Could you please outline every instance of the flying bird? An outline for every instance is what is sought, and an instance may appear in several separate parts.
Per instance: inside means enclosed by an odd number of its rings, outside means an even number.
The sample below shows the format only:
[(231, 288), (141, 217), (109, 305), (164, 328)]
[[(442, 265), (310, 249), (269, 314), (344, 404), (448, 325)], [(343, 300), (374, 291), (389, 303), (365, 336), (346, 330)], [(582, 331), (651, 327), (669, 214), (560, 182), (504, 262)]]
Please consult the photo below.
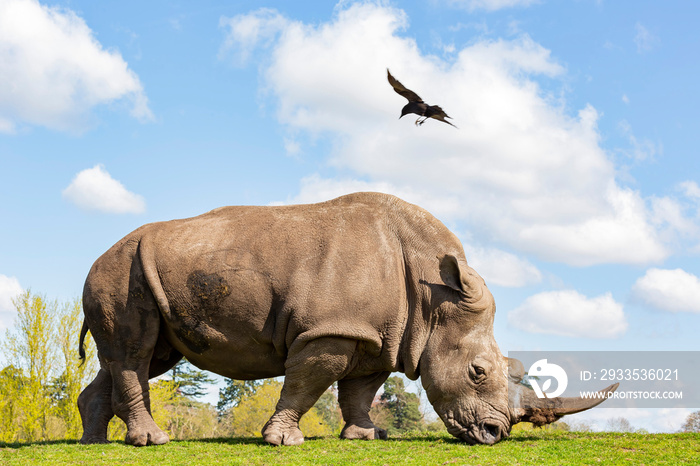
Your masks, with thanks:
[(408, 89), (404, 86), (395, 78), (391, 74), (387, 67), (387, 77), (389, 82), (395, 91), (400, 95), (406, 98), (409, 102), (403, 107), (400, 118), (411, 112), (420, 116), (414, 124), (421, 125), (429, 118), (433, 118), (457, 128), (455, 125), (445, 119), (450, 118), (440, 106), (427, 104), (414, 92)]

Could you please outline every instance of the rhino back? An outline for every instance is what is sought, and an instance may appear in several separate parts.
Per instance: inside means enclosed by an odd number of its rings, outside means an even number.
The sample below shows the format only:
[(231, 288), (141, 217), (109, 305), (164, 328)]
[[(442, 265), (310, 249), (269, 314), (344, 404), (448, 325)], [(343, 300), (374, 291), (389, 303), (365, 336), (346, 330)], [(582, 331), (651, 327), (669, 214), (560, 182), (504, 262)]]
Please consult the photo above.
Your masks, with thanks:
[[(396, 367), (401, 334), (407, 319), (407, 303), (403, 249), (390, 211), (398, 200), (390, 196), (365, 194), (345, 197), (319, 204), (271, 207), (224, 207), (194, 218), (154, 224), (142, 232), (141, 241), (144, 245), (141, 261), (153, 263), (168, 304), (168, 311), (164, 316), (166, 334), (174, 347), (201, 367), (237, 378), (269, 377), (283, 374), (285, 359), (311, 339), (332, 336), (357, 340), (369, 362), (382, 368)], [(233, 363), (230, 354), (237, 354)]]
[[(311, 339), (330, 336), (358, 341), (358, 371), (401, 370), (400, 347), (404, 333), (419, 299), (411, 296), (411, 288), (433, 270), (428, 263), (436, 262), (436, 249), (461, 249), (461, 245), (442, 224), (425, 211), (392, 196), (374, 193), (359, 193), (317, 204), (270, 207), (239, 206), (219, 208), (198, 217), (146, 225), (124, 238), (119, 244), (138, 244), (137, 258), (145, 271), (163, 318), (161, 330), (171, 345), (200, 367), (233, 378), (259, 378), (283, 375), (286, 359)], [(112, 266), (104, 267), (113, 274), (130, 275), (127, 269)], [(109, 252), (97, 261), (107, 264), (114, 253)]]

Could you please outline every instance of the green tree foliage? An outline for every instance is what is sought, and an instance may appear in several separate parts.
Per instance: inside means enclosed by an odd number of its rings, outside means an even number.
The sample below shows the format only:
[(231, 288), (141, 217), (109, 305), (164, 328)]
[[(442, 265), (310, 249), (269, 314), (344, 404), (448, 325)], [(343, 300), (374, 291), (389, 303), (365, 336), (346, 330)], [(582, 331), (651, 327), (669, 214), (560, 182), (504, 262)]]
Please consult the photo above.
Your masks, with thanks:
[(219, 390), (219, 400), (217, 404), (217, 410), (220, 417), (225, 416), (231, 408), (237, 407), (241, 400), (254, 394), (263, 383), (263, 381), (257, 380), (240, 380), (226, 379), (226, 383), (225, 387)]
[(7, 332), (4, 344), (5, 355), (20, 376), (21, 391), (12, 394), (14, 405), (17, 409), (17, 440), (33, 441), (50, 439), (48, 429), (52, 400), (47, 391), (52, 378), (57, 359), (55, 340), (56, 331), (55, 318), (58, 306), (56, 302), (47, 302), (43, 296), (35, 295), (27, 290), (13, 301), (17, 314), (15, 330)]
[(2, 370), (2, 400), (0, 406), (3, 427), (0, 437), (6, 441), (16, 440), (29, 441), (63, 438), (78, 438), (81, 433), (81, 423), (77, 408), (77, 397), (95, 371), (94, 352), (94, 344), (89, 340), (87, 347), (88, 363), (81, 364), (76, 351), (82, 321), (81, 302), (77, 300), (60, 305), (28, 290), (13, 301), (17, 314), (15, 327), (7, 332), (1, 346), (5, 357), (11, 365)]
[(13, 366), (8, 366), (0, 372), (0, 441), (5, 442), (10, 442), (19, 439), (20, 429), (20, 420), (23, 414), (20, 397), (26, 380), (21, 371)]
[[(254, 393), (241, 397), (237, 405), (230, 409), (223, 419), (230, 426), (225, 433), (235, 436), (261, 436), (261, 429), (274, 412), (283, 384), (275, 380), (265, 380), (260, 383)], [(306, 437), (328, 436), (334, 433), (330, 426), (326, 424), (316, 408), (313, 408), (300, 419), (299, 427)]]
[(174, 439), (193, 439), (209, 437), (219, 437), (221, 428), (216, 410), (212, 405), (193, 400), (186, 397), (179, 396), (169, 404), (167, 408), (170, 412), (170, 418), (167, 430)]
[(65, 424), (65, 438), (79, 438), (82, 434), (82, 424), (77, 407), (77, 399), (82, 390), (90, 383), (96, 372), (98, 367), (94, 342), (91, 337), (85, 340), (86, 358), (82, 361), (76, 357), (76, 349), (79, 343), (79, 336), (83, 321), (82, 304), (78, 298), (70, 302), (65, 303), (59, 310), (56, 324), (57, 328), (56, 336), (60, 362), (59, 367), (63, 367), (63, 372), (53, 380), (51, 386), (57, 388), (53, 391), (55, 413)]
[(321, 418), (324, 425), (327, 426), (328, 430), (334, 434), (339, 435), (342, 429), (343, 421), (341, 411), (338, 402), (336, 392), (334, 387), (332, 387), (323, 394), (316, 403), (313, 408)]
[(198, 370), (183, 357), (169, 372), (176, 389), (179, 394), (185, 397), (196, 399), (206, 395), (206, 390), (205, 385), (214, 383), (214, 379), (208, 376), (206, 372)]
[(424, 425), (423, 416), (420, 410), (420, 400), (418, 395), (406, 391), (405, 385), (403, 379), (398, 376), (394, 376), (387, 379), (384, 385), (384, 393), (380, 396), (379, 403), (373, 409), (371, 414), (376, 425), (387, 430), (390, 435), (403, 433), (414, 430), (424, 430)]
[(241, 396), (238, 401), (221, 420), (229, 425), (228, 434), (236, 436), (261, 436), (260, 430), (265, 423), (274, 412), (277, 401), (281, 390), (282, 384), (273, 380), (265, 380), (256, 389), (252, 394)]

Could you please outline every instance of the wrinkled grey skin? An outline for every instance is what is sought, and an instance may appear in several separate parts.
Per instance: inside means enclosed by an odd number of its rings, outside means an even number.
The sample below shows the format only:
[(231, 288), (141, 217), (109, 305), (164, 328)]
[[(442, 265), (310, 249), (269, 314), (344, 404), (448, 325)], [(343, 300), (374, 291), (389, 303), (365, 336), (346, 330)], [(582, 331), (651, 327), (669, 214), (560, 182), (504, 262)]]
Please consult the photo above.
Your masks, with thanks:
[(351, 439), (386, 438), (386, 432), (374, 425), (367, 414), (376, 392), (391, 372), (403, 372), (411, 379), (421, 378), (428, 397), (450, 433), (470, 443), (494, 443), (507, 435), (515, 421), (532, 419), (540, 424), (557, 419), (562, 413), (529, 406), (530, 394), (518, 395), (514, 409), (509, 408), (508, 387), (521, 376), (513, 363), (503, 357), (493, 337), (494, 301), (482, 278), (468, 265), (460, 242), (447, 228), (426, 211), (387, 194), (357, 193), (320, 204), (273, 207), (224, 207), (194, 218), (145, 225), (123, 238), (95, 262), (87, 278), (83, 298), (85, 318), (80, 347), (88, 327), (96, 342), (101, 369), (95, 379), (77, 400), (84, 426), (83, 443), (106, 442), (108, 421), (116, 414), (127, 424), (126, 442), (134, 445), (163, 444), (169, 439), (150, 416), (148, 380), (169, 370), (183, 355), (198, 367), (234, 379), (255, 379), (286, 376), (276, 411), (261, 431), (267, 443), (292, 445), (304, 442), (297, 422), (333, 382), (338, 381), (339, 401), (346, 424), (340, 437)]

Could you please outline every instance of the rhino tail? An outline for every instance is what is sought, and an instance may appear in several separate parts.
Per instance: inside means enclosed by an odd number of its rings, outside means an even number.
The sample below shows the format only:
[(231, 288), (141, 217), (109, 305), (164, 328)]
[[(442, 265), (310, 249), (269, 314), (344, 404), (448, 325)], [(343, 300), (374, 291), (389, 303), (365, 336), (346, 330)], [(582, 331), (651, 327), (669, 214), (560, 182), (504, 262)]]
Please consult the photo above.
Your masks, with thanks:
[(148, 285), (155, 299), (160, 311), (164, 317), (169, 318), (171, 314), (168, 301), (162, 286), (159, 276), (155, 261), (155, 255), (152, 248), (152, 245), (147, 236), (143, 236), (139, 244), (138, 254), (141, 262), (141, 266)]
[(78, 351), (79, 355), (79, 359), (81, 360), (80, 367), (85, 363), (86, 355), (85, 347), (84, 343), (85, 339), (88, 329), (87, 323), (84, 319), (82, 326), (80, 334), (79, 343), (79, 347)]

